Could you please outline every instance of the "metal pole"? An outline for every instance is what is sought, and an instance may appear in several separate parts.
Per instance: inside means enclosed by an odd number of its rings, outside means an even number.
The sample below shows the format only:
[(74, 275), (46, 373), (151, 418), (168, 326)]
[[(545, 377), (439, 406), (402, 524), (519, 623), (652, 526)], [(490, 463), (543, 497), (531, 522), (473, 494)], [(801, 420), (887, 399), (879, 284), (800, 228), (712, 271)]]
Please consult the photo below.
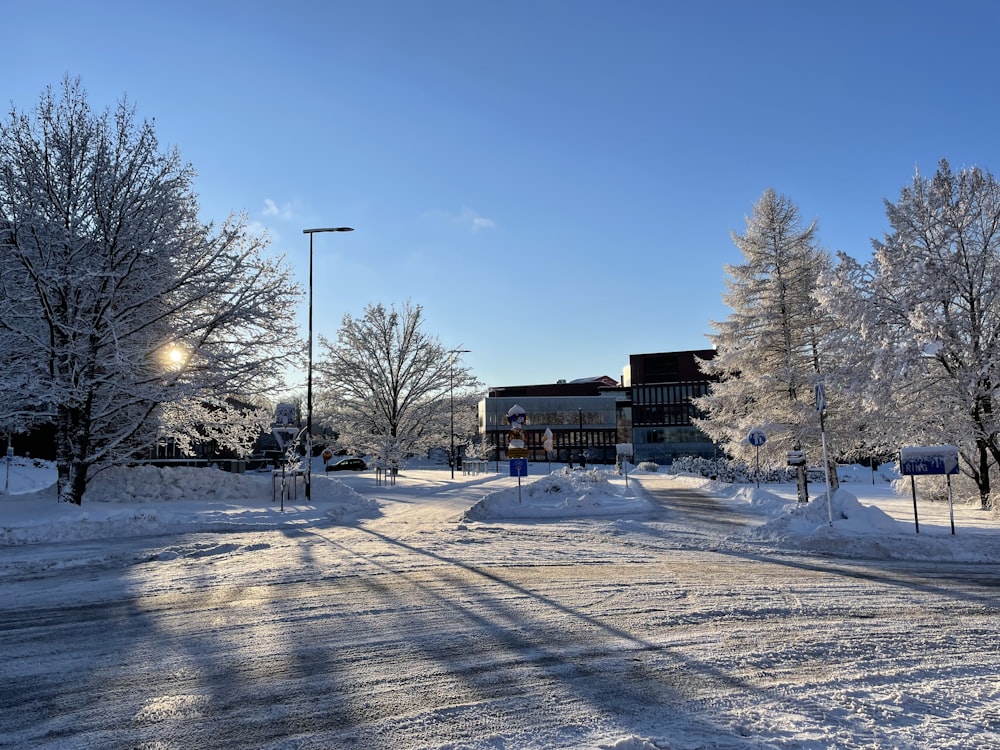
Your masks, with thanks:
[(307, 382), (306, 469), (304, 473), (305, 479), (305, 498), (308, 503), (311, 499), (312, 436), (312, 382), (313, 348), (313, 235), (318, 232), (346, 232), (355, 231), (350, 227), (330, 227), (326, 228), (306, 229), (302, 232), (309, 235), (308, 315), (308, 347)]
[(832, 510), (829, 464), (825, 434), (824, 413), (821, 409), (820, 414), (821, 437), (822, 445), (822, 456), (824, 464), (826, 492), (828, 512), (829, 526), (833, 527)]
[(500, 442), (499, 415), (498, 396), (494, 395), (494, 443), (496, 466), (496, 472), (499, 473), (499, 456)]
[(953, 503), (952, 488), (950, 480), (950, 474), (947, 474), (946, 477), (948, 492), (949, 505), (951, 529), (951, 534), (955, 536), (955, 527)]
[(311, 501), (311, 471), (312, 449), (312, 376), (313, 354), (313, 232), (309, 232), (309, 264), (308, 287), (308, 353), (307, 376), (307, 424), (306, 447), (305, 498), (307, 503)]
[(451, 478), (454, 479), (455, 464), (457, 463), (455, 452), (454, 433), (454, 386), (453, 367), (455, 354), (460, 353), (467, 353), (471, 350), (455, 349), (449, 351), (450, 357), (449, 361), (450, 381), (450, 454)]
[(454, 353), (452, 351), (449, 364), (450, 374), (450, 456), (451, 478), (454, 479), (456, 458), (455, 454), (454, 433), (454, 384), (453, 371)]

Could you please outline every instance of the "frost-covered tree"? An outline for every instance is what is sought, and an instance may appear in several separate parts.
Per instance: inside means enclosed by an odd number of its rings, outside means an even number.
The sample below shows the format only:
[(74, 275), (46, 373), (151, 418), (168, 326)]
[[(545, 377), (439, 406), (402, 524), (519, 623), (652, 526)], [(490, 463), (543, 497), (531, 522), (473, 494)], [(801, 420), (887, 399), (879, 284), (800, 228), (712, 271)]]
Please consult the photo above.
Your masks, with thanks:
[(423, 307), (406, 302), (400, 310), (378, 304), (367, 305), (361, 317), (344, 316), (336, 343), (320, 337), (321, 356), (317, 364), (319, 406), (324, 422), (340, 436), (340, 443), (349, 449), (371, 453), (380, 458), (399, 457), (423, 452), (432, 446), (449, 445), (451, 392), (455, 389), (456, 434), (460, 434), (460, 420), (470, 410), (461, 408), (461, 393), (480, 385), (458, 357), (422, 329)]
[[(784, 464), (787, 450), (806, 449), (812, 461), (821, 461), (819, 418), (815, 410), (814, 387), (823, 376), (823, 341), (830, 325), (814, 295), (820, 273), (830, 265), (829, 256), (818, 245), (816, 221), (804, 227), (796, 204), (768, 188), (754, 206), (744, 235), (732, 235), (746, 262), (727, 266), (727, 291), (722, 297), (732, 311), (725, 321), (712, 323), (716, 333), (710, 336), (717, 356), (700, 364), (704, 372), (717, 379), (709, 394), (696, 400), (696, 405), (706, 416), (696, 424), (733, 456), (753, 461), (755, 450), (746, 441), (751, 428), (762, 427), (769, 439), (761, 450), (761, 461)], [(840, 408), (836, 398), (828, 396), (830, 411)]]
[(245, 218), (229, 219), (219, 229), (199, 222), (191, 167), (182, 163), (176, 151), (160, 152), (152, 123), (136, 121), (133, 108), (124, 100), (114, 110), (94, 115), (79, 80), (65, 79), (60, 96), (46, 89), (32, 114), (13, 111), (0, 126), (0, 339), (0, 392), (18, 391), (17, 403), (3, 404), (54, 422), (57, 430), (58, 493), (62, 499), (79, 503), (95, 468), (131, 457), (168, 428), (160, 405), (171, 403), (171, 416), (184, 423), (182, 405), (218, 402), (230, 393), (250, 397), (276, 385), (284, 359), (296, 348), (291, 309), (301, 295), (282, 261), (263, 256), (268, 240), (249, 234)]
[[(898, 434), (911, 431), (900, 427), (913, 413), (914, 398), (919, 398), (912, 389), (903, 387), (894, 375), (897, 371), (892, 361), (900, 340), (890, 341), (888, 336), (901, 334), (899, 329), (881, 328), (875, 324), (874, 309), (866, 306), (866, 298), (871, 292), (871, 268), (858, 262), (844, 252), (838, 252), (836, 265), (824, 273), (817, 291), (817, 297), (834, 322), (827, 335), (826, 379), (829, 391), (838, 394), (845, 404), (843, 419), (851, 428), (838, 443), (844, 458), (886, 461), (899, 452)], [(878, 344), (874, 342), (873, 325), (881, 331)]]
[(1000, 459), (1000, 416), (997, 412), (1000, 383), (1000, 186), (990, 173), (974, 167), (955, 174), (944, 160), (930, 180), (917, 172), (911, 184), (903, 189), (898, 202), (885, 202), (891, 230), (882, 241), (875, 241), (872, 261), (865, 265), (843, 259), (824, 305), (863, 338), (851, 387), (857, 399), (873, 408), (881, 406), (880, 430), (897, 446), (908, 444), (958, 444), (963, 470), (975, 481), (983, 508), (989, 504), (992, 476)]
[(188, 399), (161, 404), (160, 409), (161, 438), (170, 438), (180, 451), (190, 454), (194, 453), (199, 445), (212, 444), (217, 450), (246, 456), (265, 428), (272, 422), (273, 411), (266, 407), (239, 402), (232, 398), (212, 398), (198, 401)]

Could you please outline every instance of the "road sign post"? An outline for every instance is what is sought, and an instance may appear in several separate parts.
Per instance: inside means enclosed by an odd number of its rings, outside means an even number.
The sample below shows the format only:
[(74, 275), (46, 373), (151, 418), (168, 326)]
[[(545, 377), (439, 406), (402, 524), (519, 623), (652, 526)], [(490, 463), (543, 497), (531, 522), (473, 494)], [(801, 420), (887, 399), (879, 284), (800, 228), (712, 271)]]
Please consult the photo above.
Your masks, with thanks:
[(959, 473), (959, 454), (957, 446), (941, 445), (942, 446), (909, 447), (900, 449), (900, 466), (901, 474), (911, 476), (911, 484), (916, 534), (919, 530), (915, 484), (915, 475), (945, 475), (947, 483), (951, 526), (951, 534), (955, 534), (953, 499), (950, 475)]
[(632, 443), (621, 443), (616, 445), (616, 457), (618, 464), (622, 468), (624, 475), (626, 488), (628, 488), (628, 463), (634, 452), (634, 447)]
[(528, 459), (525, 457), (521, 458), (509, 458), (510, 476), (517, 477), (518, 487), (518, 500), (521, 504), (521, 476), (527, 476), (528, 470)]
[(816, 409), (819, 414), (821, 431), (822, 453), (828, 510), (829, 527), (833, 527), (832, 512), (832, 507), (830, 483), (829, 464), (825, 434), (825, 427), (824, 418), (826, 403), (825, 386), (822, 381), (815, 384), (815, 397)]
[(748, 435), (748, 441), (756, 448), (756, 480), (757, 488), (760, 488), (760, 474), (759, 451), (760, 447), (766, 442), (766, 436), (764, 432), (761, 428), (752, 428)]

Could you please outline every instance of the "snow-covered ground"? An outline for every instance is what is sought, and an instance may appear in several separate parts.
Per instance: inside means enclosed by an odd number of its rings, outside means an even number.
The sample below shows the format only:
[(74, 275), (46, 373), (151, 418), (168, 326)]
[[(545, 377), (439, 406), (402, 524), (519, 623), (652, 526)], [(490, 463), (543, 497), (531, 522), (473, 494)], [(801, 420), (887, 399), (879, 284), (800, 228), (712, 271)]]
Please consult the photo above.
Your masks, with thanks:
[[(245, 747), (516, 748), (583, 747), (615, 750), (985, 748), (1000, 746), (1000, 669), (994, 628), (999, 602), (963, 578), (995, 581), (1000, 554), (1000, 527), (994, 514), (964, 505), (954, 507), (955, 535), (948, 503), (917, 499), (920, 531), (916, 534), (912, 497), (895, 495), (884, 477), (847, 467), (829, 506), (823, 486), (810, 485), (811, 503), (799, 506), (793, 485), (725, 485), (697, 477), (634, 473), (627, 479), (600, 470), (545, 473), (541, 464), (522, 482), (504, 475), (455, 476), (440, 467), (409, 468), (392, 485), (378, 484), (372, 472), (316, 475), (309, 505), (301, 487), (281, 505), (272, 476), (185, 468), (115, 470), (97, 478), (80, 508), (56, 502), (53, 467), (18, 460), (0, 472), (0, 593), (16, 620), (0, 636), (0, 673), (19, 687), (0, 691), (0, 747), (188, 747), (206, 721), (201, 747), (224, 747), (212, 712), (239, 712), (241, 703), (279, 699), (262, 717), (270, 729), (242, 738)], [(740, 518), (731, 528), (664, 514), (653, 488), (705, 492), (715, 501), (715, 519)], [(357, 728), (318, 728), (310, 695), (335, 688), (354, 696)], [(402, 714), (398, 693), (429, 691), (430, 713), (415, 704)], [(113, 632), (81, 631), (79, 622), (108, 617)], [(260, 658), (295, 666), (256, 675)], [(359, 687), (328, 685), (353, 673)], [(78, 699), (88, 687), (101, 691), (99, 701)], [(175, 683), (150, 686), (146, 671)], [(75, 694), (53, 698), (67, 679)]]
[[(282, 505), (280, 480), (264, 473), (235, 474), (213, 469), (141, 467), (108, 471), (97, 476), (80, 507), (56, 501), (53, 465), (17, 458), (9, 467), (0, 462), (0, 482), (5, 482), (9, 496), (0, 497), (0, 546), (197, 531), (260, 530), (328, 523), (332, 520), (349, 523), (373, 509), (376, 503), (353, 487), (374, 488), (373, 472), (324, 474), (318, 463), (313, 488), (313, 503), (306, 503), (300, 479)], [(841, 488), (828, 501), (824, 485), (810, 484), (810, 504), (799, 505), (794, 484), (731, 485), (691, 476), (677, 476), (673, 484), (708, 491), (730, 507), (757, 517), (757, 524), (745, 530), (745, 539), (767, 542), (780, 548), (878, 559), (1000, 562), (1000, 527), (996, 514), (973, 506), (926, 500), (918, 488), (916, 520), (912, 495), (895, 493), (888, 470), (873, 477), (871, 470), (859, 466), (840, 468)], [(470, 486), (468, 520), (564, 519), (629, 516), (648, 512), (652, 506), (638, 483), (600, 469), (570, 472), (563, 469), (538, 477), (547, 467), (539, 463), (519, 489), (513, 478), (506, 487), (485, 492)], [(408, 469), (394, 486), (379, 488), (395, 497), (417, 496), (446, 471), (439, 468)]]

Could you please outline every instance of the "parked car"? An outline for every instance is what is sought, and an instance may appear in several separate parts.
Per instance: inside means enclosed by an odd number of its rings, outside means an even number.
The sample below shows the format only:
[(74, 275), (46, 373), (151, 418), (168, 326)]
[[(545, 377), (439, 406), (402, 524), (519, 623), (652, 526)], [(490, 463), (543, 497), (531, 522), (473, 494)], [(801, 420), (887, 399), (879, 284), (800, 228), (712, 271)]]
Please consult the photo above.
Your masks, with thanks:
[(368, 468), (363, 459), (354, 457), (346, 457), (326, 465), (326, 472), (343, 470), (356, 471), (362, 471)]

